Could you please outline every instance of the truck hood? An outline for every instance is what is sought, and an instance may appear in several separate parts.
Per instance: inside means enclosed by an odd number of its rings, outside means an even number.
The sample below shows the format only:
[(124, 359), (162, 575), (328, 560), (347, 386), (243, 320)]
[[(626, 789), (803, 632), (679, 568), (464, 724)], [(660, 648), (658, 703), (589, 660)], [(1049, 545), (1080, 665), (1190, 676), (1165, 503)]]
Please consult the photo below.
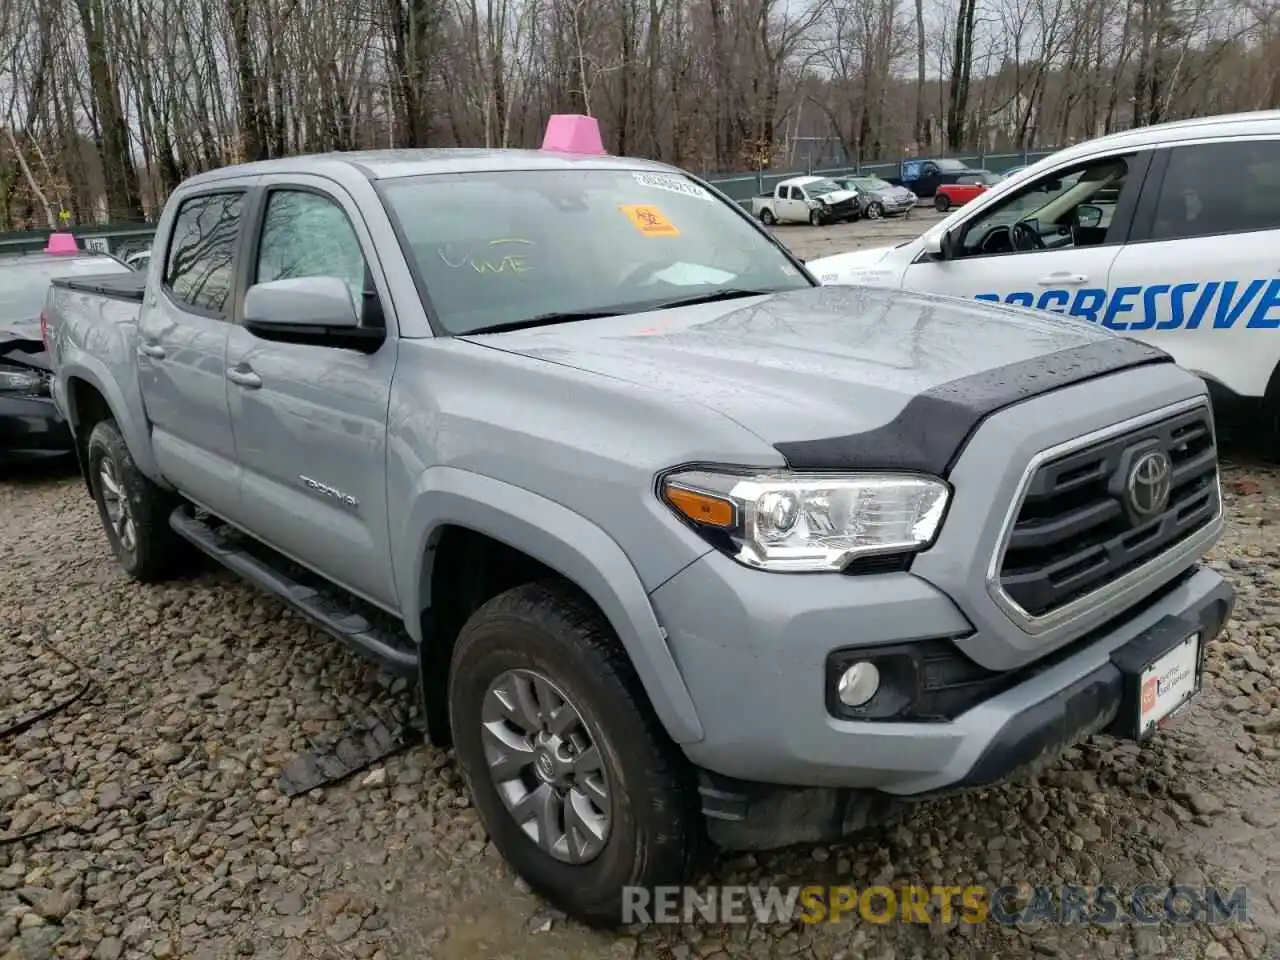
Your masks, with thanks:
[[(1022, 398), (1063, 384), (1055, 380), (1073, 369), (1080, 380), (1078, 349), (1110, 359), (1102, 365), (1115, 369), (1135, 363), (1113, 357), (1118, 345), (1138, 343), (1072, 319), (1038, 315), (1024, 309), (881, 288), (844, 286), (814, 288), (725, 302), (465, 338), (474, 343), (588, 371), (666, 393), (715, 410), (773, 444), (863, 433), (882, 427), (922, 394), (995, 371), (995, 382)], [(1168, 358), (1145, 345), (1140, 356)], [(953, 403), (967, 404), (963, 389)]]
[(46, 371), (51, 370), (51, 365), (41, 338), (41, 326), (38, 319), (0, 321), (0, 357), (7, 360)]
[(856, 196), (855, 191), (841, 190), (837, 190), (823, 195), (818, 199), (832, 205), (843, 203), (850, 200)]

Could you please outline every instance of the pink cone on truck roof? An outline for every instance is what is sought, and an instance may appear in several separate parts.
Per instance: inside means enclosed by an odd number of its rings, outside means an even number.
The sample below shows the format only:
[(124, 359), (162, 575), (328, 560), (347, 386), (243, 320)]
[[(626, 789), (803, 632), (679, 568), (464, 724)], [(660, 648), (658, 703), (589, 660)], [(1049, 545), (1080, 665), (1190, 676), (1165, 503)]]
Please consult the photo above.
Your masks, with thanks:
[(53, 254), (79, 253), (80, 249), (74, 234), (67, 232), (56, 232), (50, 234), (47, 244), (43, 252)]
[(598, 123), (594, 117), (582, 115), (552, 115), (549, 119), (541, 149), (547, 151), (552, 151), (601, 156), (609, 155), (604, 148)]

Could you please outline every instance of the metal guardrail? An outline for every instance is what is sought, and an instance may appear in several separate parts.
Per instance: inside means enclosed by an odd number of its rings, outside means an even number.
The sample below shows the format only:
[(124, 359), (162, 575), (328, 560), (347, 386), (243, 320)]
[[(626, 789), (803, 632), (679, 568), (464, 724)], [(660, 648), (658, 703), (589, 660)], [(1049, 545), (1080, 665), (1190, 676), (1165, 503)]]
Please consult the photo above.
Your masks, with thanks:
[[(829, 168), (798, 168), (712, 176), (705, 178), (736, 202), (745, 203), (752, 197), (771, 191), (782, 180), (799, 175), (844, 176), (867, 174), (894, 176), (899, 172), (901, 161), (880, 161)], [(155, 230), (154, 225), (146, 223), (120, 223), (99, 225), (69, 226), (86, 248), (122, 257), (150, 247)], [(998, 173), (1017, 166), (1033, 163), (1057, 151), (1051, 150), (1030, 151), (986, 154), (982, 153), (949, 158), (961, 160), (977, 169), (985, 169)], [(38, 251), (45, 246), (50, 232), (46, 229), (0, 234), (0, 254)]]

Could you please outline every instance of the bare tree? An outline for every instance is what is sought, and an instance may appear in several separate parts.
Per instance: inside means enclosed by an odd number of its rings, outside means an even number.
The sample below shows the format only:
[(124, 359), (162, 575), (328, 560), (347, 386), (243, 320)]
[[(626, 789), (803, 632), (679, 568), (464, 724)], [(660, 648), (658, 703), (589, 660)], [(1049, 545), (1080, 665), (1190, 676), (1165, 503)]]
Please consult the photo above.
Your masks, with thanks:
[(610, 149), (672, 161), (704, 173), (817, 161), (897, 159), (907, 150), (1025, 151), (1054, 147), (1125, 126), (1221, 111), (1280, 106), (1280, 8), (1271, 0), (917, 0), (910, 6), (895, 0), (186, 0), (0, 0), (0, 227), (47, 224), (66, 211), (78, 220), (150, 217), (184, 176), (219, 165), (304, 151), (439, 145), (537, 146), (548, 113), (589, 112), (599, 118)]

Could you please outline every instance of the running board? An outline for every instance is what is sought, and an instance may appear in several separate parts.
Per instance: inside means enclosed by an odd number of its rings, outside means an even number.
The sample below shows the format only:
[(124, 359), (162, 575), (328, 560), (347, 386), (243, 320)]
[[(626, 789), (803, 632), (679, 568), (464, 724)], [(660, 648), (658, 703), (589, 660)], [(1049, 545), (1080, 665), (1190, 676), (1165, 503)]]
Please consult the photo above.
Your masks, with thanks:
[[(188, 507), (180, 506), (170, 516), (170, 525), (175, 532), (213, 559), (266, 592), (274, 595), (384, 670), (417, 681), (418, 662), (411, 639), (402, 632), (375, 626), (355, 608), (361, 602), (352, 597), (348, 603), (338, 595), (345, 596), (340, 588), (328, 584), (316, 575), (309, 576), (323, 586), (323, 590), (313, 587), (279, 568), (289, 562), (268, 548), (228, 527), (216, 527), (193, 515)], [(279, 557), (279, 563), (272, 563), (272, 557)]]

